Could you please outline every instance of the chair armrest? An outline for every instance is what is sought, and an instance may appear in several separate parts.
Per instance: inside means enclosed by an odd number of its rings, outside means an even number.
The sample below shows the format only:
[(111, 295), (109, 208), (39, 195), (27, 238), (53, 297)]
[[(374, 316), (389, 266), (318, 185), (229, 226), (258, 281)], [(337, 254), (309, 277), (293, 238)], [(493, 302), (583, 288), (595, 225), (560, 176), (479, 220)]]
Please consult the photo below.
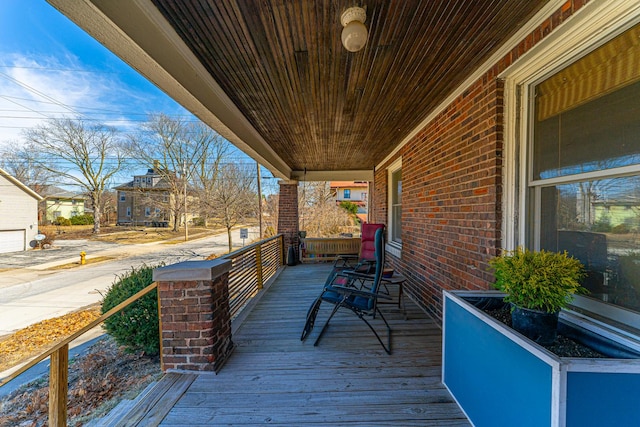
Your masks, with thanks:
[(345, 270), (339, 273), (345, 277), (346, 277), (354, 279), (354, 278), (373, 281), (374, 279), (374, 275), (372, 274), (359, 272), (355, 270)]
[(391, 297), (383, 294), (370, 292), (371, 291), (366, 291), (349, 287), (338, 285), (335, 286), (329, 286), (327, 289), (337, 292), (337, 293), (349, 296), (351, 295), (360, 296), (367, 298), (374, 298), (391, 300)]

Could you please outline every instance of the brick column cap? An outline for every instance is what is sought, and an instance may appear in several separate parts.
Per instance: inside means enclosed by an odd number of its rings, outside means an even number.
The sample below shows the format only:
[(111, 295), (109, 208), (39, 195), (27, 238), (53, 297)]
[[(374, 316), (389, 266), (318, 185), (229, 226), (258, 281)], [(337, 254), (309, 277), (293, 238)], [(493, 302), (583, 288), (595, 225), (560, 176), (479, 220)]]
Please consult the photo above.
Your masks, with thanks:
[(201, 280), (210, 281), (230, 271), (232, 264), (231, 260), (221, 259), (207, 260), (187, 261), (158, 268), (153, 270), (153, 280), (158, 282), (187, 281), (199, 281)]

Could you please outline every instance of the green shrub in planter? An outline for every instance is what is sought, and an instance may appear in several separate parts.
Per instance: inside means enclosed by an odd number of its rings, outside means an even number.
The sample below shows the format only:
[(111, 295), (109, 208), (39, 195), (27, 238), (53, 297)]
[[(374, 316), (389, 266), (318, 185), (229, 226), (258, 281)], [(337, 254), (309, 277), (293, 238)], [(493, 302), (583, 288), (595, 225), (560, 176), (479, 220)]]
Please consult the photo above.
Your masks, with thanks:
[[(134, 353), (142, 351), (148, 355), (157, 355), (160, 349), (157, 291), (154, 290), (118, 313), (106, 320), (104, 324), (107, 332), (115, 339), (118, 344), (125, 346), (127, 352)], [(103, 299), (101, 310), (103, 314), (143, 289), (153, 283), (152, 273), (156, 267), (143, 266), (137, 269), (136, 268), (120, 277), (107, 291)]]
[(568, 256), (566, 252), (558, 253), (545, 251), (533, 252), (520, 248), (489, 261), (495, 272), (496, 281), (494, 286), (506, 294), (504, 301), (512, 304), (511, 318), (513, 328), (527, 337), (541, 345), (550, 345), (556, 340), (559, 310), (570, 303), (575, 293), (586, 293), (586, 289), (581, 286), (580, 281), (584, 276), (584, 268), (578, 260)]
[(569, 256), (566, 252), (560, 253), (545, 251), (531, 251), (521, 248), (512, 251), (508, 251), (501, 256), (491, 260), (489, 265), (493, 268), (496, 280), (494, 286), (501, 291), (507, 294), (504, 300), (519, 307), (553, 313), (568, 305), (572, 301), (574, 293), (583, 294), (589, 292), (579, 284), (581, 280), (585, 275), (583, 265), (576, 259)]

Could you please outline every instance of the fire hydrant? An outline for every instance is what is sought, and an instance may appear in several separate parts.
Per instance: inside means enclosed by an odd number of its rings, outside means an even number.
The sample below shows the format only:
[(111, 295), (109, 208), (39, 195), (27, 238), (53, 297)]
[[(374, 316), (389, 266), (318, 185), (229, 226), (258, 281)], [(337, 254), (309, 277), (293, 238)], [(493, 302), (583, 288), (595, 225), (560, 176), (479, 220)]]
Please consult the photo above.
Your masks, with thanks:
[(86, 254), (86, 252), (82, 251), (80, 253), (80, 263), (81, 265), (85, 265), (86, 263), (86, 258), (85, 260)]

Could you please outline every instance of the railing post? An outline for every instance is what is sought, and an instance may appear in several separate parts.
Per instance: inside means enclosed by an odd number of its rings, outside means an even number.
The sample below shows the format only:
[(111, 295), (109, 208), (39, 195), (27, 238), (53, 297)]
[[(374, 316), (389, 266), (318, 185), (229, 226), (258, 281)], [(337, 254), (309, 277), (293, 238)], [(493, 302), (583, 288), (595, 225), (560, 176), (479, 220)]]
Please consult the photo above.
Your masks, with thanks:
[(280, 260), (280, 266), (284, 265), (285, 264), (284, 259), (285, 261), (285, 252), (284, 235), (281, 234), (279, 237), (280, 247), (279, 255), (280, 257), (279, 262)]
[(49, 426), (54, 427), (66, 427), (67, 423), (68, 380), (68, 354), (69, 346), (67, 343), (51, 354), (50, 359), (49, 400)]
[(258, 290), (264, 289), (263, 288), (263, 275), (261, 251), (261, 244), (256, 246), (256, 264), (257, 272), (256, 270), (257, 278), (257, 286)]
[(221, 258), (209, 261), (187, 261), (168, 266), (156, 268), (153, 272), (153, 278), (158, 284), (159, 306), (162, 345), (161, 362), (162, 370), (218, 371), (233, 351), (229, 297), (229, 271), (233, 262)]

